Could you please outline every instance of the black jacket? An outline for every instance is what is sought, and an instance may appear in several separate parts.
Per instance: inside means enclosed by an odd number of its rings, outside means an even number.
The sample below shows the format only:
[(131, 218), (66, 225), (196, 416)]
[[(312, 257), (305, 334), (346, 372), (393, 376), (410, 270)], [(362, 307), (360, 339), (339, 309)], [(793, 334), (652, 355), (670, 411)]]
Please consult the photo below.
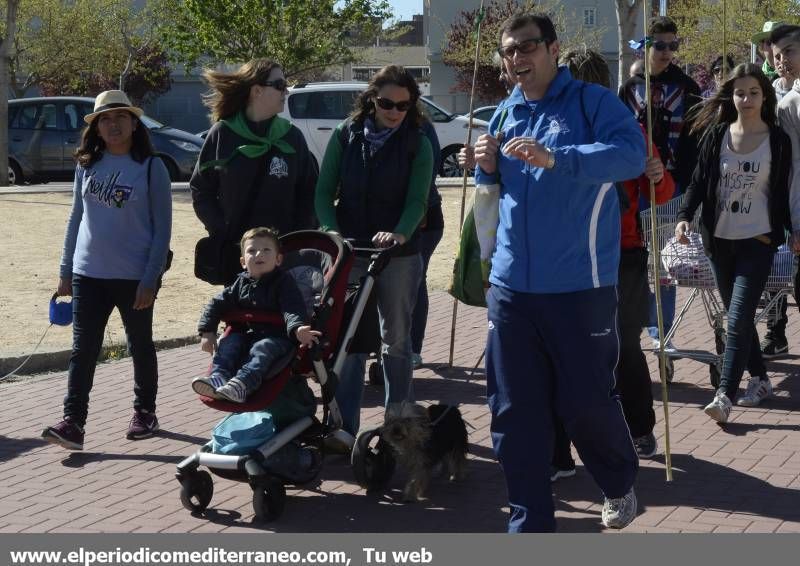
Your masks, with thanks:
[[(651, 76), (651, 98), (658, 96), (663, 97), (663, 101), (653, 105), (653, 141), (657, 147), (662, 160), (681, 190), (689, 183), (696, 163), (698, 142), (690, 133), (690, 122), (689, 117), (693, 108), (702, 101), (700, 90), (696, 82), (675, 65), (671, 64), (657, 76)], [(619, 96), (634, 114), (639, 122), (646, 127), (647, 123), (647, 106), (645, 98), (645, 80), (642, 73), (629, 78), (620, 89)]]
[[(713, 258), (714, 236), (716, 224), (717, 194), (721, 146), (728, 124), (720, 124), (709, 129), (701, 138), (699, 158), (690, 183), (685, 192), (678, 214), (678, 220), (691, 222), (698, 207), (703, 204), (700, 227), (703, 244), (707, 255)], [(771, 158), (768, 186), (769, 214), (771, 229), (770, 238), (772, 245), (776, 248), (784, 243), (786, 237), (785, 230), (791, 231), (791, 224), (789, 206), (789, 186), (792, 161), (792, 151), (790, 138), (777, 126), (772, 126), (769, 134)]]
[(219, 324), (226, 314), (234, 310), (255, 310), (281, 313), (285, 322), (285, 333), (280, 329), (270, 325), (250, 323), (243, 329), (255, 331), (264, 337), (273, 336), (288, 336), (291, 340), (295, 340), (295, 330), (299, 327), (307, 324), (306, 304), (292, 276), (277, 268), (274, 271), (257, 280), (253, 279), (245, 272), (240, 273), (235, 282), (212, 299), (206, 307), (198, 324), (198, 332), (216, 332)]
[[(191, 194), (195, 212), (211, 235), (224, 234), (228, 241), (236, 243), (244, 232), (252, 227), (265, 226), (275, 228), (282, 234), (298, 230), (316, 228), (317, 224), (314, 206), (314, 191), (318, 175), (318, 167), (301, 132), (294, 125), (284, 138), (295, 150), (295, 154), (285, 154), (275, 147), (264, 155), (251, 159), (239, 154), (224, 168), (210, 168), (200, 171), (200, 165), (210, 161), (225, 159), (233, 155), (237, 146), (249, 143), (218, 121), (209, 131), (190, 181)], [(262, 130), (266, 131), (267, 122), (259, 125)], [(248, 122), (254, 132), (258, 126)], [(256, 193), (254, 198), (250, 196), (255, 187)]]

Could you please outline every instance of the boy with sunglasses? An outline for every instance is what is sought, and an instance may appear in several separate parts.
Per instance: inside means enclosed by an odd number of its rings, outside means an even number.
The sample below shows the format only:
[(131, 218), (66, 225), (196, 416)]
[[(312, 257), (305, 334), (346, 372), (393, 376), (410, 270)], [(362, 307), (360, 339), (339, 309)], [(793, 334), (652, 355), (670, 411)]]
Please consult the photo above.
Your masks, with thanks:
[[(676, 199), (690, 180), (696, 163), (697, 141), (689, 136), (687, 117), (692, 107), (701, 101), (699, 85), (672, 62), (679, 48), (680, 42), (677, 36), (677, 25), (669, 17), (654, 17), (649, 26), (652, 42), (647, 54), (650, 70), (653, 142), (658, 149), (665, 167), (676, 183)], [(647, 105), (644, 72), (628, 79), (620, 88), (619, 95), (641, 124), (646, 127), (647, 117)], [(676, 296), (675, 286), (662, 286), (661, 291), (665, 332), (671, 327), (674, 319)], [(654, 347), (659, 348), (659, 341), (654, 300), (651, 294), (649, 335), (653, 340)], [(640, 211), (649, 208), (649, 202), (640, 201)], [(673, 348), (668, 342), (664, 348)]]

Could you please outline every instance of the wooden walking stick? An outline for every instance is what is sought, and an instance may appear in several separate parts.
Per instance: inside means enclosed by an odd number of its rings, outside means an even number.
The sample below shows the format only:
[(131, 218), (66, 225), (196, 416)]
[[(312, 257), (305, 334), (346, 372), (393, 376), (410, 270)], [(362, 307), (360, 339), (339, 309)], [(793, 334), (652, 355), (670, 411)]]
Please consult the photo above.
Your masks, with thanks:
[[(665, 429), (665, 451), (666, 481), (672, 481), (672, 475), (669, 420), (668, 385), (666, 371), (666, 364), (662, 307), (660, 288), (660, 253), (657, 228), (658, 218), (656, 212), (655, 184), (651, 178), (649, 184), (651, 228), (652, 264), (659, 340), (659, 349), (658, 353), (659, 365), (659, 373), (662, 389), (662, 403), (664, 411)], [(645, 55), (644, 59), (645, 69), (645, 94), (647, 117), (647, 151), (648, 159), (653, 157), (652, 144), (652, 101), (650, 89), (650, 75), (649, 50), (652, 49), (651, 40), (648, 36), (649, 13), (646, 0), (643, 9), (644, 17)]]
[[(472, 139), (472, 113), (474, 106), (475, 87), (476, 83), (479, 65), (481, 41), (482, 22), (485, 15), (484, 6), (484, 0), (481, 0), (476, 23), (476, 41), (475, 56), (468, 115), (470, 117), (467, 130), (466, 140), (465, 145), (470, 146)], [(458, 306), (458, 299), (454, 297), (452, 314), (448, 365), (452, 368), (454, 359), (454, 345)], [(467, 184), (469, 171), (465, 166), (463, 174), (462, 189), (459, 223), (459, 240), (460, 240), (465, 214), (465, 207)]]

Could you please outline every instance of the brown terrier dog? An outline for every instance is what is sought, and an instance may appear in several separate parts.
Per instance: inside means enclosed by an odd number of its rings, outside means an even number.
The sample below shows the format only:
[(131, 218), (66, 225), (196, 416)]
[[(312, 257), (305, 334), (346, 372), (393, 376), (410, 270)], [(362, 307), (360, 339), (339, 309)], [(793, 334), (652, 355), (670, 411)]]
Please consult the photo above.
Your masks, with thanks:
[(432, 405), (426, 408), (420, 405), (404, 402), (388, 406), (380, 437), (390, 445), (396, 454), (399, 462), (407, 469), (409, 477), (403, 491), (403, 501), (412, 502), (423, 497), (435, 469), (442, 464), (447, 466), (448, 477), (450, 481), (459, 480), (463, 478), (468, 450), (467, 429), (458, 407), (441, 404)]

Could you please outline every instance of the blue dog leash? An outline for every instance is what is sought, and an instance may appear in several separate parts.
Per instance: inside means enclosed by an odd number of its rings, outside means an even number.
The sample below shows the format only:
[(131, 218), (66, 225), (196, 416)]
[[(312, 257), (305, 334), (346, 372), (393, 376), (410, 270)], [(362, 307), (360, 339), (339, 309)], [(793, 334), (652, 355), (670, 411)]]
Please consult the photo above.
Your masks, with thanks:
[(25, 359), (19, 366), (9, 373), (0, 377), (0, 382), (15, 375), (18, 371), (22, 369), (25, 365), (36, 352), (38, 348), (41, 344), (50, 328), (54, 325), (63, 326), (69, 326), (72, 322), (72, 301), (57, 301), (58, 294), (54, 292), (49, 304), (49, 319), (50, 323), (31, 353)]

